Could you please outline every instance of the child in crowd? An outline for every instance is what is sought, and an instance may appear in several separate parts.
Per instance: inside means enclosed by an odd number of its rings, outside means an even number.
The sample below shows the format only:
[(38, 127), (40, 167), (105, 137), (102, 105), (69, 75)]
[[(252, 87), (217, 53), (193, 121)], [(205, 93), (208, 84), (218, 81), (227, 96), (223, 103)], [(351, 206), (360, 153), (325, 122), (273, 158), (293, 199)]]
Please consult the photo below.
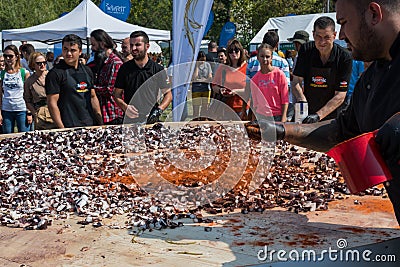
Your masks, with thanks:
[(251, 81), (250, 85), (253, 102), (253, 107), (256, 119), (273, 119), (276, 121), (287, 122), (287, 112), (289, 100), (288, 97), (288, 87), (287, 80), (284, 73), (278, 68), (272, 66), (272, 60), (274, 48), (267, 44), (262, 44), (257, 49), (258, 53), (257, 57), (261, 68), (254, 76)]

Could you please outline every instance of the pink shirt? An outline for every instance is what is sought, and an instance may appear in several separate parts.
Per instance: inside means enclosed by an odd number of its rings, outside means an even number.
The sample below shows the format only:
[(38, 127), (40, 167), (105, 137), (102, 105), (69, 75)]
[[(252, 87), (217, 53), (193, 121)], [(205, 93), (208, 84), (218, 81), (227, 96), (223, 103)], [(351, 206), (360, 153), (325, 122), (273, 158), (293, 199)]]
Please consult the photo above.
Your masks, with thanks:
[(284, 73), (279, 69), (275, 67), (272, 71), (266, 74), (261, 73), (259, 70), (252, 79), (251, 86), (251, 91), (253, 102), (253, 106), (256, 113), (266, 116), (277, 116), (282, 115), (282, 104), (289, 104), (288, 89), (288, 85), (287, 80)]

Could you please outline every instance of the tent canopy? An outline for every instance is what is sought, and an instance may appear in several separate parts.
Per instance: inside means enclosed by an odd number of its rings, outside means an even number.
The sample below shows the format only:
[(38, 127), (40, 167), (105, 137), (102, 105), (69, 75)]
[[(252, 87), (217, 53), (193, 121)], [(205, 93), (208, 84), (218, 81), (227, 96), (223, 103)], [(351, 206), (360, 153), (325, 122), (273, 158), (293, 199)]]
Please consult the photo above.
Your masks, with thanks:
[(67, 34), (76, 34), (84, 40), (90, 37), (90, 33), (94, 30), (99, 29), (103, 29), (114, 39), (120, 40), (129, 37), (130, 33), (137, 30), (144, 30), (148, 35), (150, 40), (156, 41), (159, 40), (170, 40), (170, 32), (165, 30), (160, 30), (147, 28), (127, 23), (117, 19), (105, 13), (90, 0), (83, 0), (76, 8), (64, 16), (55, 20), (42, 24), (26, 28), (20, 29), (3, 30), (2, 35), (4, 40), (12, 40), (19, 41), (23, 40), (28, 41), (39, 41), (51, 44), (58, 42)]
[[(322, 16), (327, 16), (331, 17), (336, 22), (336, 13), (319, 13), (317, 14), (313, 14), (290, 16), (270, 18), (266, 23), (250, 42), (250, 44), (259, 44), (261, 43), (265, 33), (269, 30), (274, 29), (278, 29), (278, 33), (280, 42), (288, 42), (287, 39), (293, 37), (294, 33), (298, 30), (304, 30), (308, 32), (310, 36), (310, 40), (313, 40), (312, 32), (314, 23), (316, 19)], [(336, 30), (339, 34), (340, 25), (336, 23)], [(338, 33), (336, 37), (338, 39)]]

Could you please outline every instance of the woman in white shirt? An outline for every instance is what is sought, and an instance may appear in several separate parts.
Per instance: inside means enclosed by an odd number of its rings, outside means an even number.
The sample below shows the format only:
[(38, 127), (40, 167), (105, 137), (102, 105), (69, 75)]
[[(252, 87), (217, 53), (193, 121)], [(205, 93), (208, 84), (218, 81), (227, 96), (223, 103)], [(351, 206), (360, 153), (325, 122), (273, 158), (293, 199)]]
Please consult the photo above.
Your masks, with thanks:
[(1, 80), (0, 85), (0, 93), (1, 97), (0, 104), (1, 109), (0, 124), (2, 125), (3, 133), (13, 133), (14, 131), (15, 124), (17, 124), (18, 132), (25, 132), (30, 130), (32, 122), (32, 113), (28, 112), (26, 106), (23, 95), (24, 93), (24, 81), (30, 76), (29, 72), (22, 68), (21, 69), (20, 57), (18, 49), (15, 45), (9, 45), (4, 50), (5, 70), (1, 71), (0, 76)]

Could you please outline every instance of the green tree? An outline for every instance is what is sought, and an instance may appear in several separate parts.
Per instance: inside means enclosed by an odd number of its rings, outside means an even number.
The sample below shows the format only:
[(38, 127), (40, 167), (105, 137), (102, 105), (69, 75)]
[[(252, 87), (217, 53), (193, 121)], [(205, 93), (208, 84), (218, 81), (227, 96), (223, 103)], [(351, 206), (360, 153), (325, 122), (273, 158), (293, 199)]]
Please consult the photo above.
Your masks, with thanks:
[[(0, 29), (2, 30), (6, 29), (23, 28), (38, 25), (58, 18), (61, 13), (70, 11), (76, 7), (80, 2), (79, 0), (56, 0), (58, 1), (38, 0), (33, 1), (25, 0), (12, 1), (4, 0), (0, 0)], [(100, 1), (94, 1), (95, 4), (99, 4)]]
[(245, 47), (250, 41), (256, 33), (254, 27), (252, 27), (254, 4), (254, 0), (234, 0), (232, 4), (231, 21), (235, 23), (237, 28), (237, 33), (236, 37), (240, 40)]
[(131, 12), (128, 18), (127, 22), (145, 27), (152, 28), (167, 30), (171, 30), (172, 26), (172, 0), (137, 0), (135, 1), (131, 1)]
[(230, 16), (231, 12), (230, 12), (232, 5), (232, 0), (214, 0), (214, 3), (212, 9), (215, 15), (214, 20), (214, 22), (210, 30), (207, 35), (207, 38), (218, 42), (220, 33), (223, 26), (226, 22), (230, 21)]
[(211, 39), (218, 40), (223, 24), (228, 21), (231, 21), (235, 23), (237, 27), (237, 37), (243, 44), (246, 47), (255, 34), (259, 31), (269, 18), (283, 16), (290, 14), (294, 14), (299, 15), (313, 13), (322, 13), (326, 8), (327, 0), (294, 0), (290, 1), (272, 0), (267, 1), (261, 0), (215, 0), (214, 3), (213, 10), (216, 15), (216, 19), (210, 31), (209, 35)]

